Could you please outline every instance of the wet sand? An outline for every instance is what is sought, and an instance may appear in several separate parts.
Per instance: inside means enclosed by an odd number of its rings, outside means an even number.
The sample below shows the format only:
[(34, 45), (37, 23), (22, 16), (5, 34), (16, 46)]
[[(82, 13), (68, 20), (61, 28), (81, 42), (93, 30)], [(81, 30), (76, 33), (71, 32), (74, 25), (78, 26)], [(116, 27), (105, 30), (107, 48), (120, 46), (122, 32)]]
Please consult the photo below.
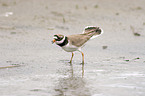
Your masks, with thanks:
[[(145, 92), (145, 43), (145, 1), (143, 0), (95, 0), (52, 0), (43, 0), (39, 1), (33, 0), (1, 0), (0, 3), (0, 96), (144, 96)], [(84, 69), (81, 63), (81, 55), (79, 52), (75, 52), (72, 65), (68, 63), (72, 54), (66, 52), (51, 42), (53, 35), (58, 33), (67, 35), (83, 33), (82, 32), (85, 26), (100, 26), (104, 30), (104, 34), (97, 38), (88, 42), (82, 50), (85, 55), (85, 62)]]

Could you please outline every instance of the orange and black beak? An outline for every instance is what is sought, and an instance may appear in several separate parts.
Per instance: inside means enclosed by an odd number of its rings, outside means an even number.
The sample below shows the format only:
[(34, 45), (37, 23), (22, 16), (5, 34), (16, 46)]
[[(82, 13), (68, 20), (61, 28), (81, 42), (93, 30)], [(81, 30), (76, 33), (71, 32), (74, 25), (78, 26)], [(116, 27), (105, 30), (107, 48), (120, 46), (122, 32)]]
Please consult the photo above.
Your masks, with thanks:
[(52, 44), (57, 40), (53, 39)]

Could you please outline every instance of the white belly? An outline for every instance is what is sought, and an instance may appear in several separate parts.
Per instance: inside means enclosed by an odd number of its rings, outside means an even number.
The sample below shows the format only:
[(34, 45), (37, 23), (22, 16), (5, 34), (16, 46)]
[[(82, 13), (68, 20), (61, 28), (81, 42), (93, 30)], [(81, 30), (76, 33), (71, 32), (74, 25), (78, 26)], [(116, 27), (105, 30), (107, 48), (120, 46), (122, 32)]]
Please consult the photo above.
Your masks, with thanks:
[(62, 49), (63, 49), (68, 52), (78, 51), (79, 47), (73, 46), (74, 45), (69, 45), (69, 42), (67, 45), (62, 47)]

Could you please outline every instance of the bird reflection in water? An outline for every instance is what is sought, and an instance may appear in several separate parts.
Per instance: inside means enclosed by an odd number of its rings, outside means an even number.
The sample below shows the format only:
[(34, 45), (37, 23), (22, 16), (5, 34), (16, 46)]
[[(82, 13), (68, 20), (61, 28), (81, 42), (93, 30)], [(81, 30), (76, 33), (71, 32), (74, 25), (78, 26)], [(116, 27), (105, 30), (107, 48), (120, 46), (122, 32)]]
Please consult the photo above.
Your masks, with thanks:
[[(64, 77), (60, 77), (58, 81), (58, 83), (55, 87), (55, 89), (56, 95), (54, 96), (91, 96), (90, 91), (89, 93), (89, 88), (86, 87), (86, 83), (84, 79), (84, 64), (82, 64), (81, 76), (78, 76), (78, 72), (77, 75), (73, 69), (73, 65), (71, 63), (68, 71), (65, 67), (65, 71), (66, 70)], [(63, 70), (60, 70), (64, 72), (64, 68)], [(59, 72), (60, 74), (60, 71)]]

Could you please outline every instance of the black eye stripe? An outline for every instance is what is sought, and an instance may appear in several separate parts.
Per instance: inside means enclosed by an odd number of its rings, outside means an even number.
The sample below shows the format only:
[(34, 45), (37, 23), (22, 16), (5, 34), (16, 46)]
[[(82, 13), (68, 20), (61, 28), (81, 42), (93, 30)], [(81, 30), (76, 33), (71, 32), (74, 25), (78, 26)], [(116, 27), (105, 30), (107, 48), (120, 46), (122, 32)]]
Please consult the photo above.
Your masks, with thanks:
[(64, 38), (62, 37), (57, 36), (59, 35), (54, 35), (54, 37), (58, 37), (54, 40), (59, 41), (60, 41)]

